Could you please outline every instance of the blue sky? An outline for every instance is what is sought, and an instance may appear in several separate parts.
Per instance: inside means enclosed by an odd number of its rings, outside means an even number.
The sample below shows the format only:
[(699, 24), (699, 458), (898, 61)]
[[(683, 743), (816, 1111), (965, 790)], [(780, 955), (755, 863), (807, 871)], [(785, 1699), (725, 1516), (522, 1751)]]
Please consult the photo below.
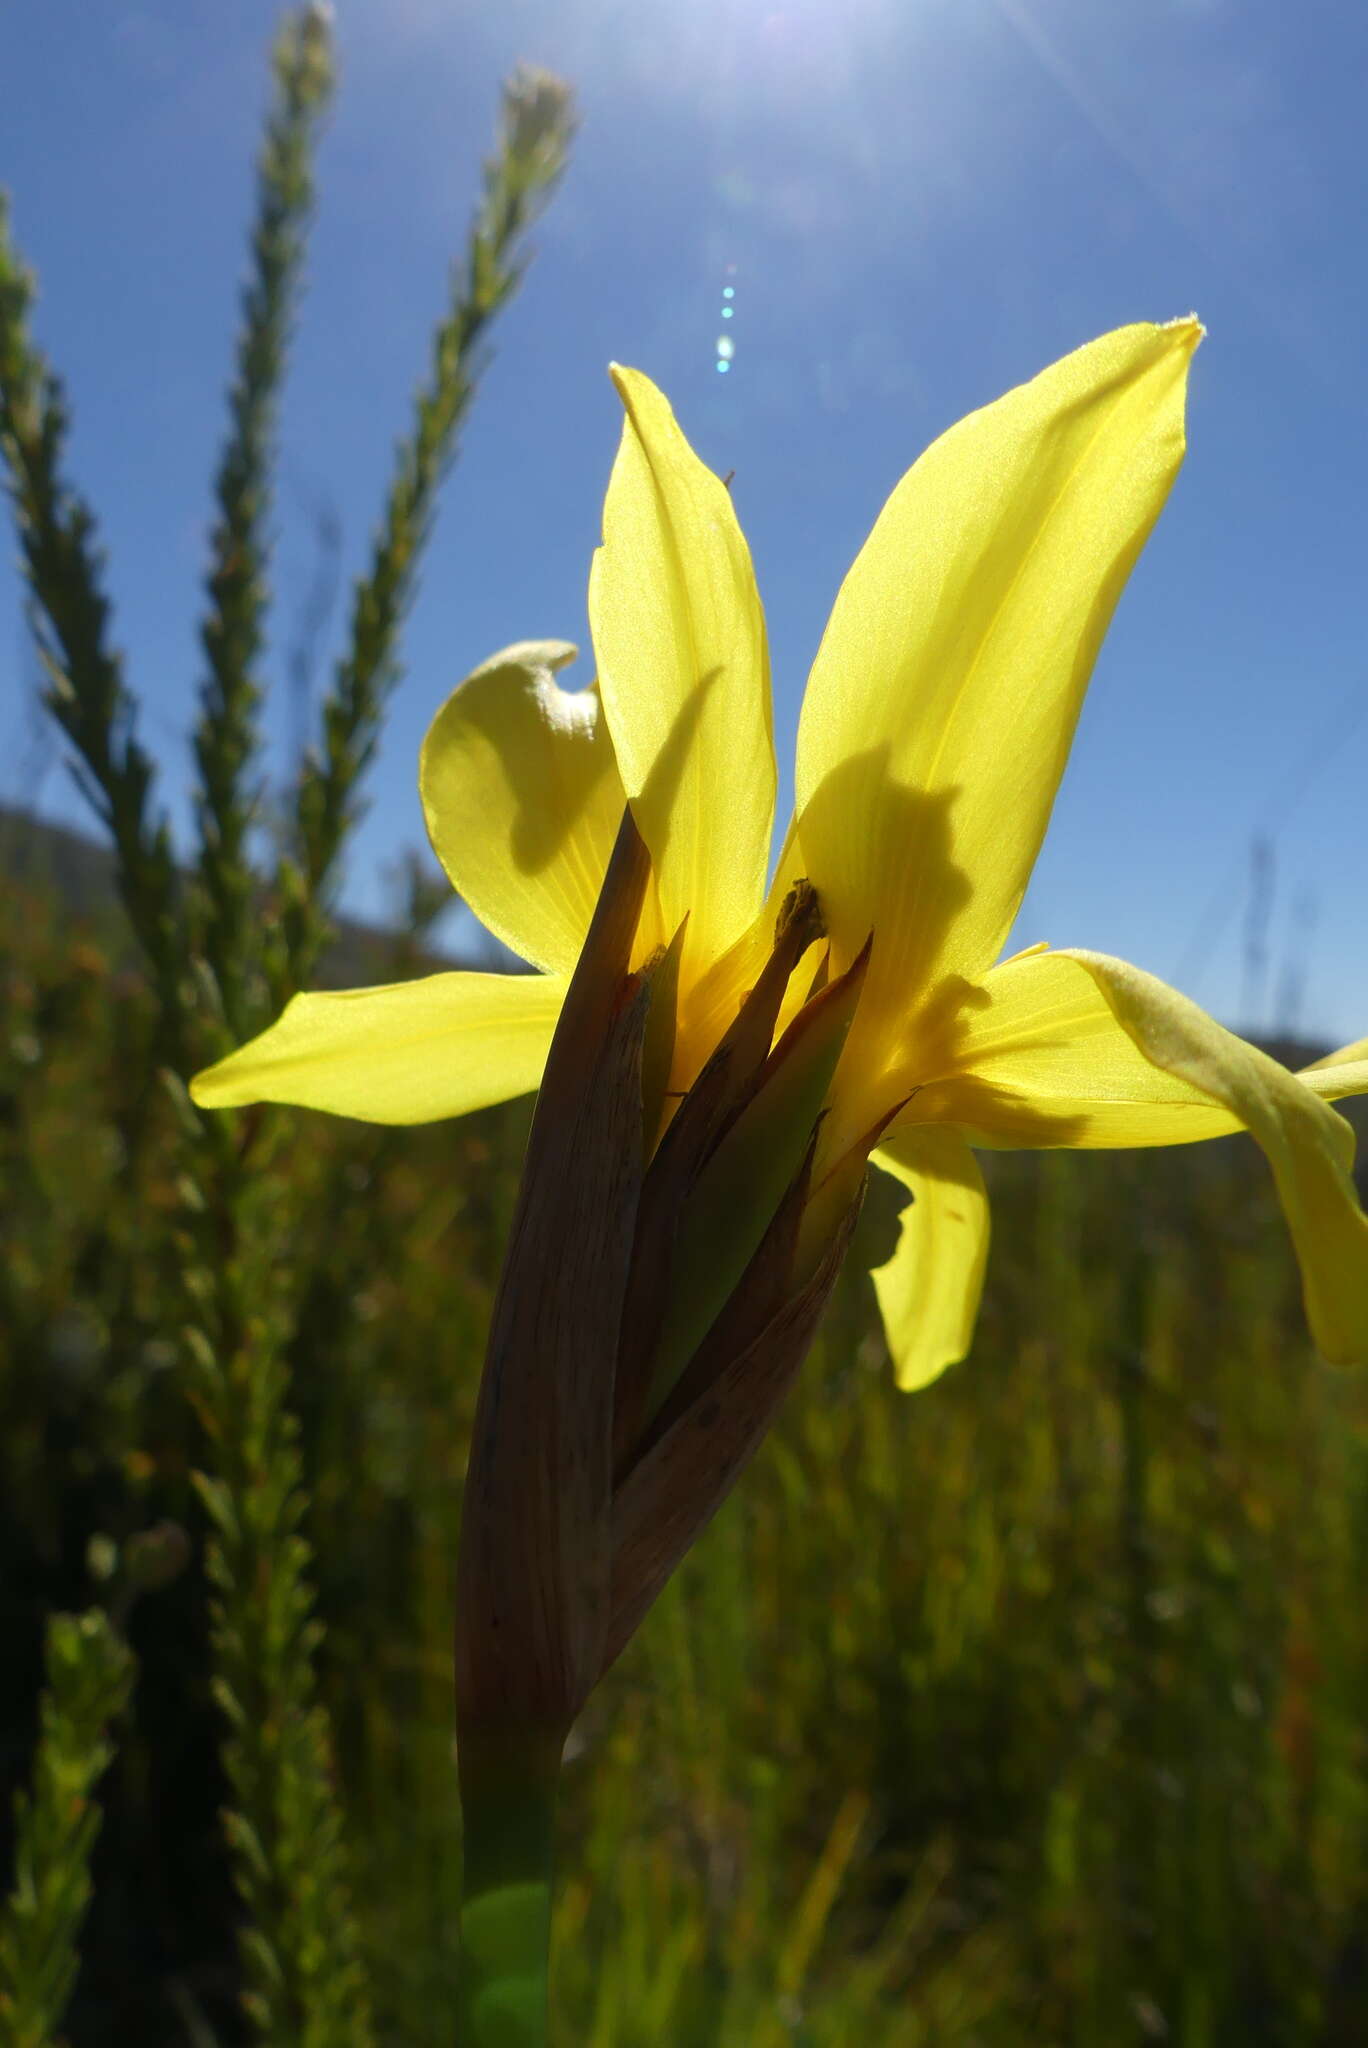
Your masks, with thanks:
[[(1368, 758), (1367, 268), (1355, 254), (1368, 208), (1368, 155), (1361, 129), (1368, 14), (1357, 5), (1234, 0), (712, 0), (343, 0), (337, 21), (343, 84), (321, 153), (319, 210), (283, 425), (272, 673), (278, 685), (315, 569), (317, 508), (341, 520), (343, 574), (360, 567), (491, 128), (500, 77), (521, 57), (552, 65), (576, 86), (583, 130), (523, 293), (507, 317), (435, 531), (366, 823), (354, 845), (345, 901), (365, 914), (384, 906), (386, 868), (422, 835), (414, 766), (426, 722), (460, 675), (505, 642), (538, 634), (586, 641), (585, 584), (618, 423), (605, 363), (617, 357), (657, 377), (704, 457), (734, 478), (770, 621), (781, 760), (789, 758), (803, 680), (838, 582), (898, 474), (951, 421), (1110, 325), (1198, 310), (1210, 332), (1196, 364), (1187, 466), (1112, 627), (1018, 936), (1114, 950), (1174, 980), (1231, 1021), (1291, 1021), (1340, 1040), (1368, 1031), (1368, 924), (1362, 878)], [(43, 292), (38, 328), (74, 402), (73, 470), (103, 519), (118, 626), (174, 818), (187, 815), (186, 745), (200, 671), (195, 634), (210, 477), (219, 439), (274, 4), (51, 0), (0, 15), (0, 175)], [(0, 795), (74, 820), (80, 807), (20, 699), (28, 665), (11, 543), (0, 560)], [(1251, 840), (1273, 840), (1273, 896), (1262, 985), (1245, 964)], [(296, 720), (279, 686), (270, 711), (273, 773), (284, 773)], [(735, 341), (730, 373), (714, 367), (722, 332)]]

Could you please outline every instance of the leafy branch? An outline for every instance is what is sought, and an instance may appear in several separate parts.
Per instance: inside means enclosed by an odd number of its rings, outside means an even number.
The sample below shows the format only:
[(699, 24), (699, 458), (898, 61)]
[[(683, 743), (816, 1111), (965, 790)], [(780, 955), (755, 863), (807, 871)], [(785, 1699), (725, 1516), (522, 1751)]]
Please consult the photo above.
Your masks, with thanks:
[(223, 1753), (233, 1799), (224, 1824), (248, 1918), (240, 1937), (247, 2010), (262, 2039), (276, 2048), (367, 2048), (372, 2038), (369, 1999), (334, 1777), (332, 1730), (316, 1684), (315, 1658), (323, 1632), (314, 1612), (312, 1554), (303, 1529), (308, 1504), (302, 1481), (297, 1425), (287, 1403), (290, 1301), (277, 1257), (278, 1183), (260, 1172), (231, 1186), (217, 1216), (187, 1205), (181, 1238), (189, 1288), (199, 1312), (186, 1334), (197, 1402), (211, 1445), (213, 1470), (196, 1478), (212, 1530), (205, 1565), (213, 1592), (214, 1695), (227, 1724)]
[(320, 752), (303, 765), (296, 794), (296, 845), (279, 876), (286, 944), (278, 994), (306, 979), (326, 935), (325, 904), (345, 840), (356, 820), (356, 788), (375, 751), (387, 700), (399, 678), (398, 641), (432, 523), (438, 487), (456, 452), (457, 435), (477, 388), (482, 346), (491, 323), (520, 283), (529, 256), (523, 239), (556, 186), (566, 163), (575, 123), (566, 86), (543, 71), (522, 66), (505, 87), (497, 148), (485, 167), (482, 199), (472, 223), (463, 260), (453, 271), (450, 304), (433, 337), (430, 369), (416, 396), (412, 429), (398, 447), (392, 481), (368, 572), (354, 587), (349, 641), (323, 705)]
[[(0, 450), (15, 505), (49, 707), (73, 747), (76, 778), (114, 840), (119, 890), (152, 974), (160, 1055), (180, 1122), (179, 1318), (212, 1468), (199, 1482), (208, 1521), (215, 1693), (226, 1722), (225, 1759), (233, 1803), (224, 1821), (246, 1918), (240, 1938), (248, 2013), (272, 2048), (367, 2048), (373, 2036), (361, 1939), (352, 1909), (330, 1729), (314, 1670), (319, 1642), (303, 1481), (285, 1363), (297, 1309), (288, 1257), (292, 1192), (270, 1117), (204, 1124), (177, 1079), (254, 1022), (261, 995), (283, 998), (310, 972), (328, 932), (326, 910), (399, 666), (399, 636), (492, 321), (514, 293), (527, 261), (526, 233), (560, 177), (573, 128), (568, 91), (545, 73), (518, 71), (504, 92), (500, 133), (389, 491), (368, 570), (354, 590), (349, 638), (324, 705), (319, 750), (301, 769), (288, 848), (273, 882), (279, 922), (262, 915), (263, 880), (252, 871), (263, 646), (278, 401), (312, 205), (314, 144), (333, 86), (330, 13), (312, 4), (287, 15), (277, 43), (227, 433), (218, 469), (194, 754), (197, 843), (186, 879), (152, 800), (154, 765), (136, 736), (137, 704), (112, 641), (94, 516), (65, 475), (67, 418), (61, 387), (30, 334), (34, 289), (0, 213)], [(53, 1757), (72, 1775), (98, 1776), (95, 1699), (67, 1688), (45, 1733), (28, 1835), (67, 1878), (19, 1928), (17, 1978), (42, 2028), (66, 1993), (85, 1896), (90, 1827), (57, 1839)], [(431, 909), (412, 895), (415, 929)]]
[(263, 694), (255, 674), (267, 605), (267, 520), (272, 499), (273, 437), (293, 307), (296, 300), (313, 197), (312, 156), (316, 133), (331, 96), (334, 75), (327, 18), (310, 8), (287, 19), (274, 51), (275, 101), (268, 118), (258, 178), (258, 209), (252, 237), (252, 272), (243, 297), (243, 322), (229, 402), (230, 426), (214, 489), (219, 513), (212, 532), (207, 614), (200, 633), (208, 668), (193, 745), (200, 783), (196, 806), (200, 837), (198, 867), (201, 900), (195, 949), (212, 970), (228, 1030), (239, 1039), (249, 1031), (245, 984), (251, 958), (254, 885), (247, 847), (258, 798), (243, 786), (258, 749), (258, 714)]
[(126, 1708), (133, 1679), (133, 1657), (101, 1612), (79, 1615), (56, 1614), (48, 1622), (45, 1655), (46, 1687), (40, 1709), (40, 1730), (30, 1789), (15, 1799), (16, 1843), (14, 1886), (0, 1914), (0, 2036), (10, 2048), (50, 2048), (68, 2003), (78, 1967), (77, 1944), (91, 1896), (90, 1862), (101, 1818), (91, 1795), (114, 1754), (108, 1727)]
[(180, 978), (183, 958), (181, 894), (165, 818), (150, 815), (154, 766), (135, 735), (136, 704), (124, 681), (122, 656), (110, 645), (108, 601), (103, 590), (103, 562), (94, 515), (63, 474), (68, 422), (63, 390), (28, 331), (35, 287), (10, 238), (7, 206), (0, 196), (0, 456), (7, 471), (31, 602), (30, 620), (47, 679), (43, 700), (74, 748), (76, 780), (113, 840), (119, 890), (155, 981), (167, 1053), (182, 1050)]

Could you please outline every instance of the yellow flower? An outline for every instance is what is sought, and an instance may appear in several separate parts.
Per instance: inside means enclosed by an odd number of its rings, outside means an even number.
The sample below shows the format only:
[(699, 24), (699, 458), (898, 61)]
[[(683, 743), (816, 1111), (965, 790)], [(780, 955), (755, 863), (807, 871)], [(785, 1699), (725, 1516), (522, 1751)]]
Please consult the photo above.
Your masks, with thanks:
[(1368, 1040), (1295, 1078), (1146, 973), (1096, 952), (1031, 949), (995, 966), (1039, 850), (1094, 659), (1119, 594), (1182, 461), (1185, 373), (1202, 330), (1191, 320), (1119, 329), (1078, 351), (941, 436), (896, 487), (840, 591), (806, 688), (796, 758), (796, 813), (769, 881), (776, 780), (764, 611), (727, 489), (691, 451), (661, 393), (639, 372), (613, 371), (627, 413), (589, 587), (598, 690), (563, 692), (554, 676), (575, 650), (556, 641), (511, 647), (463, 682), (435, 719), (422, 751), (421, 790), (434, 848), (465, 902), (538, 973), (520, 977), (454, 972), (387, 988), (299, 996), (263, 1035), (195, 1079), (193, 1097), (207, 1107), (272, 1099), (401, 1125), (453, 1115), (534, 1089), (627, 802), (653, 863), (636, 958), (676, 942), (678, 986), (667, 1100), (692, 1086), (770, 954), (777, 908), (799, 877), (813, 886), (824, 937), (810, 949), (812, 970), (834, 981), (873, 943), (823, 1121), (812, 1188), (872, 1156), (913, 1193), (893, 1258), (873, 1275), (900, 1382), (917, 1387), (968, 1351), (986, 1257), (989, 1214), (974, 1148), (1183, 1144), (1246, 1127), (1268, 1155), (1299, 1259), (1312, 1334), (1332, 1360), (1368, 1359), (1368, 1225), (1352, 1187), (1353, 1132), (1328, 1101), (1368, 1090)]

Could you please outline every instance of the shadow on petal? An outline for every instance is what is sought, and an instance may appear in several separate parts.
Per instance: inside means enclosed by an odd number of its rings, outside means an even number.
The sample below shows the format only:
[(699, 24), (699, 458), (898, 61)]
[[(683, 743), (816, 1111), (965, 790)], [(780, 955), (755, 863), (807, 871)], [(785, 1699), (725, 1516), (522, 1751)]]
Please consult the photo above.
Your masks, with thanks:
[(870, 1125), (900, 1085), (904, 1091), (924, 1076), (910, 1054), (922, 1043), (918, 1018), (927, 1005), (928, 979), (973, 891), (968, 877), (953, 859), (955, 787), (930, 792), (902, 786), (888, 776), (889, 744), (885, 742), (846, 759), (825, 776), (797, 821), (798, 865), (817, 889), (837, 972), (850, 964), (872, 931), (873, 947), (868, 978), (833, 1091), (832, 1131), (823, 1144), (835, 1150)]

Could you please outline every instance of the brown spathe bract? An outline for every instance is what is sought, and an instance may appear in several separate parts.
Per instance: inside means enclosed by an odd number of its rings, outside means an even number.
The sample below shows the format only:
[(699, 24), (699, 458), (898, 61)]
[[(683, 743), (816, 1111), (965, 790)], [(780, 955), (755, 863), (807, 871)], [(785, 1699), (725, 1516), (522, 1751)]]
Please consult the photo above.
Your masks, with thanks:
[[(463, 1514), (457, 1612), (457, 1719), (463, 1735), (522, 1729), (561, 1737), (760, 1442), (803, 1359), (850, 1239), (863, 1188), (834, 1217), (819, 1256), (799, 1265), (798, 1248), (823, 1098), (863, 985), (864, 959), (833, 983), (824, 977), (774, 1042), (791, 976), (822, 931), (816, 894), (803, 882), (790, 891), (777, 921), (774, 950), (653, 1151), (648, 1136), (664, 1122), (661, 1104), (643, 1100), (644, 1049), (673, 993), (669, 948), (631, 969), (650, 862), (629, 810), (625, 815), (585, 947), (571, 983), (539, 1095), (479, 1393)], [(719, 1206), (718, 1228), (749, 1249), (734, 1286), (712, 1274), (718, 1297), (701, 1294), (684, 1253), (697, 1234), (699, 1203)], [(675, 1303), (688, 1290), (683, 1328), (702, 1332), (678, 1370), (661, 1377), (661, 1332), (682, 1327)], [(758, 1172), (731, 1171), (759, 1146)]]

